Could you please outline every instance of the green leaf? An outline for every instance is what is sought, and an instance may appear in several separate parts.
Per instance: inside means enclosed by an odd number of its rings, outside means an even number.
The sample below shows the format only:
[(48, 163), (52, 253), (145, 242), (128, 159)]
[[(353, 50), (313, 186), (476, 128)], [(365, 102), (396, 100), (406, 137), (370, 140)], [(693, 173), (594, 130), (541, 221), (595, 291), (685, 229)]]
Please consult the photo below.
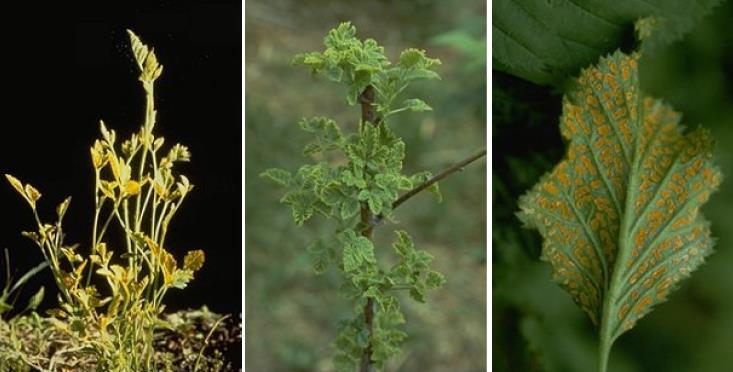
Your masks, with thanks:
[(646, 52), (678, 39), (692, 28), (698, 20), (718, 4), (721, 0), (702, 0), (698, 1), (676, 0), (604, 2), (583, 0), (495, 0), (493, 4), (492, 33), (492, 54), (494, 68), (536, 83), (558, 85), (564, 80), (577, 74), (581, 68), (595, 62), (601, 56), (621, 47), (637, 20), (653, 15), (659, 21), (644, 42), (642, 47)]
[(393, 243), (393, 247), (396, 253), (401, 257), (406, 257), (414, 252), (415, 250), (414, 244), (410, 236), (404, 231), (399, 230), (394, 232), (397, 237), (396, 241)]
[(347, 169), (343, 171), (341, 179), (346, 185), (351, 186), (362, 189), (366, 187), (366, 182), (363, 177), (363, 173), (362, 175), (360, 171), (358, 174), (354, 174), (352, 171)]
[(183, 269), (177, 269), (173, 271), (172, 277), (172, 281), (171, 286), (175, 288), (182, 289), (186, 288), (188, 284), (193, 278), (193, 273), (191, 270)]
[(570, 293), (573, 299), (601, 329), (601, 350), (607, 353), (614, 340), (631, 328), (656, 305), (665, 300), (672, 289), (701, 264), (712, 251), (713, 244), (708, 223), (698, 211), (721, 182), (721, 173), (713, 164), (713, 143), (707, 131), (698, 128), (684, 135), (679, 115), (661, 101), (641, 95), (637, 70), (638, 56), (616, 52), (581, 73), (575, 90), (565, 97), (560, 127), (563, 137), (569, 141), (566, 157), (528, 193), (521, 198), (519, 217), (529, 227), (538, 229), (543, 238), (542, 259), (552, 264), (554, 280)]
[(359, 213), (360, 205), (358, 201), (352, 198), (351, 198), (344, 201), (341, 205), (340, 216), (342, 220), (347, 220)]
[(381, 213), (383, 208), (384, 202), (383, 204), (383, 199), (380, 193), (376, 192), (373, 192), (368, 195), (367, 203), (373, 215), (377, 215)]
[(326, 245), (323, 241), (319, 239), (311, 243), (307, 248), (307, 252), (309, 253), (314, 271), (317, 274), (321, 274), (327, 270), (333, 260), (335, 254), (332, 248)]
[(338, 25), (335, 29), (330, 30), (327, 34), (324, 39), (324, 43), (328, 48), (332, 48), (336, 50), (342, 50), (348, 48), (352, 44), (356, 34), (356, 28), (349, 22), (344, 22)]
[(371, 241), (365, 237), (361, 236), (357, 236), (353, 230), (347, 230), (339, 235), (339, 238), (344, 245), (343, 258), (344, 269), (347, 273), (355, 270), (365, 263), (370, 263), (372, 264), (376, 262), (373, 245)]
[(322, 148), (319, 144), (315, 143), (309, 143), (304, 147), (303, 151), (303, 155), (311, 155), (315, 153), (323, 152)]
[(425, 303), (425, 289), (422, 283), (418, 283), (412, 287), (409, 291), (409, 293), (410, 297), (417, 301), (421, 303)]
[(270, 168), (260, 174), (260, 177), (268, 179), (279, 185), (284, 187), (288, 187), (292, 181), (292, 177), (291, 173), (285, 170), (276, 168)]
[(314, 214), (315, 210), (313, 205), (312, 196), (306, 193), (293, 191), (285, 194), (281, 200), (283, 203), (291, 206), (292, 216), (296, 224), (300, 226)]
[(427, 289), (436, 289), (441, 287), (445, 284), (446, 280), (443, 274), (436, 271), (429, 271), (425, 282)]
[(358, 200), (361, 201), (366, 201), (370, 199), (371, 197), (371, 192), (367, 189), (362, 189), (357, 196)]
[(402, 52), (399, 58), (398, 67), (408, 70), (427, 70), (441, 64), (440, 60), (426, 57), (425, 50), (410, 48)]
[(313, 117), (315, 118), (301, 119), (298, 123), (301, 129), (314, 135), (316, 142), (308, 144), (304, 149), (303, 154), (307, 155), (319, 152), (324, 152), (338, 149), (341, 147), (343, 140), (343, 136), (339, 127), (334, 120), (324, 117)]
[(403, 105), (404, 103), (406, 109), (417, 112), (428, 111), (432, 111), (432, 108), (423, 101), (419, 99), (408, 99), (403, 102)]
[[(416, 186), (421, 184), (429, 180), (433, 177), (432, 173), (428, 171), (424, 171), (414, 175), (410, 177), (411, 183)], [(439, 203), (443, 201), (443, 197), (439, 187), (439, 182), (435, 182), (430, 186), (426, 189)]]
[(45, 261), (40, 264), (27, 271), (19, 280), (15, 282), (11, 289), (10, 288), (9, 294), (20, 288), (23, 285), (31, 278), (50, 265)]
[(297, 225), (302, 226), (304, 222), (311, 218), (315, 210), (310, 206), (302, 204), (294, 204), (292, 207), (292, 216), (294, 221)]
[(26, 310), (36, 310), (37, 308), (41, 303), (44, 297), (44, 288), (42, 285), (39, 290), (32, 296), (26, 308)]

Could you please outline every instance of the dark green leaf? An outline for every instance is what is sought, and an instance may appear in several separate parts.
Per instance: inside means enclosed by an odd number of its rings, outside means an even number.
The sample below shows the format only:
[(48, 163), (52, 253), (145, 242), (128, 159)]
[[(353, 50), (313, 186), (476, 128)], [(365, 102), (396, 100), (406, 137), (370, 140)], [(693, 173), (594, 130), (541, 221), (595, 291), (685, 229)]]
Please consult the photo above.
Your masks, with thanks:
[(583, 0), (495, 0), (493, 4), (492, 35), (492, 45), (494, 68), (536, 83), (558, 85), (568, 78), (577, 74), (581, 68), (596, 62), (598, 58), (622, 46), (624, 39), (633, 29), (635, 21), (645, 17), (654, 16), (660, 21), (644, 43), (644, 49), (651, 49), (678, 39), (692, 28), (696, 22), (718, 4), (721, 0), (703, 0), (697, 1), (675, 0), (612, 2), (603, 2)]

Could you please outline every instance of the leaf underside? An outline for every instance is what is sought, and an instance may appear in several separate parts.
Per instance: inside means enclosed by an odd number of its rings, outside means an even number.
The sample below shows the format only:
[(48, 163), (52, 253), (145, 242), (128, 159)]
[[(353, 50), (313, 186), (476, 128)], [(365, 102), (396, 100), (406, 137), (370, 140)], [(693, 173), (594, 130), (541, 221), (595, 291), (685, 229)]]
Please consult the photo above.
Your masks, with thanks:
[(630, 56), (617, 51), (581, 73), (574, 91), (565, 96), (560, 124), (562, 136), (570, 142), (565, 158), (528, 193), (521, 198), (519, 217), (527, 226), (538, 229), (543, 238), (542, 259), (552, 264), (553, 279), (565, 289), (596, 325), (603, 325), (612, 341), (629, 329), (655, 305), (665, 300), (671, 290), (701, 264), (714, 245), (708, 223), (698, 211), (723, 180), (712, 159), (713, 142), (706, 130), (700, 128), (684, 134), (679, 115), (660, 100), (642, 96), (640, 92), (637, 71), (638, 53)]
[(612, 1), (564, 0), (497, 0), (493, 2), (492, 31), (492, 58), (497, 69), (536, 83), (557, 85), (567, 78), (576, 75), (581, 68), (595, 62), (598, 57), (619, 48), (629, 38), (637, 20), (647, 17), (653, 17), (653, 30), (641, 31), (637, 29), (638, 37), (644, 39), (643, 50), (650, 51), (674, 41), (693, 28), (696, 22), (722, 0), (700, 0), (696, 1), (678, 0)]

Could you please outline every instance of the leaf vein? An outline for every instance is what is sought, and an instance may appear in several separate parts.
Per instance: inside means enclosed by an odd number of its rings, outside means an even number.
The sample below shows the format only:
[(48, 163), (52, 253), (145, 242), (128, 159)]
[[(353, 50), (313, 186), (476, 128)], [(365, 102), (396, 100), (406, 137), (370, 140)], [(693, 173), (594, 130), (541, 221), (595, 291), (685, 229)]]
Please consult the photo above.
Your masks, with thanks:
[[(603, 277), (601, 278), (604, 285), (602, 288), (599, 288), (599, 293), (602, 293), (606, 286), (607, 274), (607, 268), (605, 260), (605, 256), (603, 254), (599, 244), (596, 239), (595, 235), (589, 227), (586, 222), (582, 217), (575, 205), (569, 198), (567, 194), (564, 189), (560, 188), (562, 190), (562, 194), (566, 201), (571, 207), (580, 225), (588, 238), (590, 239), (600, 264), (602, 272)], [(553, 180), (556, 186), (562, 187), (559, 185)], [(598, 283), (595, 284), (598, 286)]]

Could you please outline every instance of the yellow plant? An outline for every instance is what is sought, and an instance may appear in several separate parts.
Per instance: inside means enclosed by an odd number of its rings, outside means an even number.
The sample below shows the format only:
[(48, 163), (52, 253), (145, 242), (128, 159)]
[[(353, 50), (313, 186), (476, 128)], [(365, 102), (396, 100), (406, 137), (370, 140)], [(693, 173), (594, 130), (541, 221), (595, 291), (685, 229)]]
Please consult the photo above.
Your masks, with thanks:
[[(28, 203), (33, 213), (37, 227), (36, 231), (23, 233), (39, 246), (59, 288), (59, 308), (52, 310), (55, 327), (78, 341), (78, 350), (92, 353), (97, 360), (97, 369), (108, 371), (140, 371), (153, 369), (153, 331), (167, 325), (160, 316), (164, 309), (163, 299), (170, 288), (184, 288), (204, 263), (205, 257), (202, 250), (188, 251), (181, 266), (165, 244), (170, 222), (193, 187), (188, 178), (174, 172), (176, 163), (189, 161), (190, 154), (186, 146), (176, 144), (164, 155), (161, 150), (165, 140), (152, 134), (157, 120), (154, 99), (155, 82), (164, 70), (153, 50), (144, 44), (133, 32), (128, 30), (134, 57), (140, 72), (139, 78), (146, 96), (145, 120), (140, 129), (119, 145), (116, 133), (100, 121), (101, 136), (90, 149), (91, 161), (95, 176), (95, 206), (90, 249), (85, 256), (80, 253), (78, 246), (65, 244), (62, 222), (71, 200), (70, 196), (58, 206), (56, 223), (43, 223), (36, 206), (42, 195), (36, 188), (6, 174), (7, 180)], [(110, 225), (118, 225), (124, 238), (120, 241), (109, 239)], [(91, 280), (95, 273), (100, 280)], [(106, 288), (97, 288), (101, 282)]]

